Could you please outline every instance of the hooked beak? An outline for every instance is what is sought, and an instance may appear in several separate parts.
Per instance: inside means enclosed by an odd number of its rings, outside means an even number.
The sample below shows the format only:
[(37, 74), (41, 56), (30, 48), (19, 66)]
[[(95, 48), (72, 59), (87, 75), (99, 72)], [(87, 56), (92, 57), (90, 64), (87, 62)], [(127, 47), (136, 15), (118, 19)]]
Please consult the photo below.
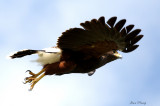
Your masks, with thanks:
[(117, 58), (122, 59), (122, 54), (121, 56), (118, 52), (114, 54)]

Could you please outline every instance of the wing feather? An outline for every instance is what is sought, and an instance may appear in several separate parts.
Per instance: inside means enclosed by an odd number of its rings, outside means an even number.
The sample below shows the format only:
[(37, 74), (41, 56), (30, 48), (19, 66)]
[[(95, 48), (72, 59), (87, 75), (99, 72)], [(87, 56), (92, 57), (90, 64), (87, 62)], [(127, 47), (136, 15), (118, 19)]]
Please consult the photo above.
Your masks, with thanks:
[(124, 25), (125, 25), (126, 21), (127, 20), (123, 19), (121, 20), (115, 25), (115, 29), (118, 31), (120, 31)]
[(131, 30), (133, 29), (134, 25), (129, 25), (126, 27), (124, 27), (126, 21), (127, 20), (123, 19), (116, 23), (117, 17), (113, 17), (108, 20), (106, 24), (105, 22), (105, 18), (104, 17), (100, 17), (97, 21), (97, 19), (92, 19), (91, 21), (87, 21), (83, 23), (79, 24), (84, 28), (72, 28), (62, 33), (58, 40), (57, 46), (63, 50), (69, 50), (77, 52), (82, 52), (85, 54), (93, 56), (101, 56), (105, 54), (107, 52), (114, 49), (116, 50), (120, 50), (125, 53), (130, 52), (134, 50), (138, 47), (138, 45), (134, 45), (143, 37), (142, 35), (138, 35), (141, 31), (140, 29), (136, 29), (132, 31)]
[(137, 36), (133, 39), (131, 41), (132, 46), (133, 45), (137, 43), (143, 36), (144, 35), (140, 35), (138, 36)]
[(133, 29), (134, 25), (129, 25), (125, 28), (127, 29), (127, 33), (128, 33)]
[(112, 29), (117, 19), (117, 17), (111, 17), (107, 22), (108, 26), (109, 25)]

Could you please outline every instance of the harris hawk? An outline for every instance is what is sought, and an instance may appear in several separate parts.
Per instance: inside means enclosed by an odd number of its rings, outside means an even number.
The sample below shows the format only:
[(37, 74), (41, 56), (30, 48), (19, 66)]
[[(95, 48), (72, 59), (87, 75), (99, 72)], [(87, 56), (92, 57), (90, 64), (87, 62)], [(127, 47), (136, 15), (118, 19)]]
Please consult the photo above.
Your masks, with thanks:
[(135, 44), (144, 36), (138, 34), (142, 31), (139, 29), (132, 30), (134, 26), (132, 24), (125, 27), (124, 26), (126, 22), (125, 18), (121, 20), (116, 23), (117, 17), (112, 17), (106, 22), (105, 23), (105, 18), (103, 16), (98, 19), (93, 19), (80, 24), (83, 28), (72, 28), (63, 32), (61, 36), (58, 39), (57, 46), (55, 47), (48, 48), (41, 50), (30, 50), (32, 49), (22, 50), (17, 52), (11, 55), (10, 56), (11, 59), (18, 58), (29, 55), (34, 54), (38, 54), (39, 58), (36, 61), (42, 65), (43, 67), (41, 71), (36, 74), (29, 70), (27, 70), (31, 76), (25, 78), (25, 82), (23, 83), (31, 83), (30, 90), (32, 90), (35, 84), (42, 78), (46, 75), (61, 75), (73, 73), (88, 73), (89, 77), (95, 73), (96, 69), (110, 62), (120, 58), (123, 57), (116, 51), (121, 51), (125, 53), (131, 52), (135, 50), (139, 45)]

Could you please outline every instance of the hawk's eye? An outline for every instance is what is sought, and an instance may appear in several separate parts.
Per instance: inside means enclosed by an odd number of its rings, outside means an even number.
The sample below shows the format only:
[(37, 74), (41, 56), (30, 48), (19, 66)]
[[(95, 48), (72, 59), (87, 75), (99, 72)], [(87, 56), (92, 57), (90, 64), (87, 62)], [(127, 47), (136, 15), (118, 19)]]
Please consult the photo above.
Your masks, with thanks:
[(113, 53), (116, 53), (116, 50), (113, 50)]

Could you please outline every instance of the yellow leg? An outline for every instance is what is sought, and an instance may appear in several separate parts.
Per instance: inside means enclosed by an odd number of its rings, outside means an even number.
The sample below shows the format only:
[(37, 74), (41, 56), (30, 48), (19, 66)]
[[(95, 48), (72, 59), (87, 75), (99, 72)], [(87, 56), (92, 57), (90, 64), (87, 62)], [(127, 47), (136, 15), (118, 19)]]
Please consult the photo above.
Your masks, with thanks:
[(45, 74), (44, 72), (41, 76), (40, 74), (40, 77), (36, 78), (35, 79), (31, 81), (31, 85), (29, 90), (31, 91), (37, 82), (45, 76)]
[[(35, 74), (29, 70), (27, 70), (31, 76), (30, 77), (26, 77), (25, 80), (24, 84), (29, 83), (31, 84), (31, 86), (29, 90), (31, 91), (36, 83), (42, 78), (45, 76), (45, 72), (44, 74), (45, 70), (45, 69), (44, 67), (41, 71), (36, 74)], [(38, 78), (38, 76), (39, 76), (39, 77)]]
[(44, 67), (41, 71), (36, 74), (29, 70), (25, 71), (28, 72), (29, 72), (29, 74), (35, 77), (39, 76), (41, 74), (45, 71)]

